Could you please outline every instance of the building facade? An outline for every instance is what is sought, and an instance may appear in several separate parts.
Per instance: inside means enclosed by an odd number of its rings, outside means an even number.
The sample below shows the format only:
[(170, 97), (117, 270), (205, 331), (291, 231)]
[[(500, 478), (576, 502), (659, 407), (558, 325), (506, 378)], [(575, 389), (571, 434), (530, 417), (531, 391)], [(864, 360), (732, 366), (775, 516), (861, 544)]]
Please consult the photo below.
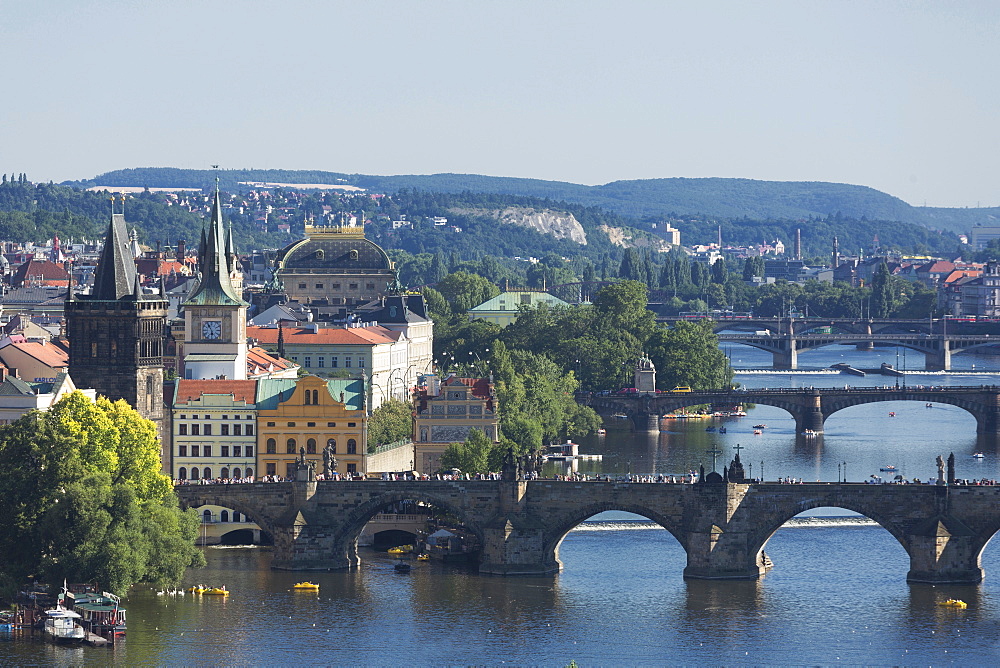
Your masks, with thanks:
[(367, 416), (364, 387), (360, 380), (348, 379), (327, 380), (310, 374), (296, 380), (272, 379), (258, 381), (257, 412), (259, 441), (257, 460), (257, 474), (293, 478), (300, 455), (313, 464), (317, 475), (324, 470), (324, 450), (329, 447), (333, 466), (340, 475), (364, 474), (367, 448)]
[(228, 479), (253, 478), (256, 473), (256, 390), (257, 382), (252, 380), (196, 380), (180, 379), (176, 383), (172, 406), (172, 430), (171, 475), (175, 480)]
[(499, 442), (499, 424), (493, 385), (488, 378), (462, 378), (450, 376), (440, 381), (437, 376), (430, 375), (422, 378), (414, 396), (414, 437), (415, 463), (421, 473), (432, 473), (440, 469), (440, 458), (449, 443), (465, 440), (473, 428), (480, 429), (492, 442)]

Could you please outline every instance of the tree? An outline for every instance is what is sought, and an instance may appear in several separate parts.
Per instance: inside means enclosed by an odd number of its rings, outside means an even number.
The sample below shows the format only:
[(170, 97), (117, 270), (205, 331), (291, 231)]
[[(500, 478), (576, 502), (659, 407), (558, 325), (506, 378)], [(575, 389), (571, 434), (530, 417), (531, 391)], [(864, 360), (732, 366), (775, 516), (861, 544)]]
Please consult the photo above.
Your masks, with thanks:
[(872, 315), (876, 318), (888, 318), (893, 309), (894, 303), (891, 285), (891, 277), (886, 262), (882, 261), (878, 266), (872, 280), (872, 303), (873, 311)]
[(473, 428), (464, 442), (450, 444), (442, 454), (441, 463), (443, 469), (457, 468), (466, 473), (481, 473), (488, 472), (491, 456), (491, 452), (495, 446), (480, 429)]
[(689, 386), (695, 389), (724, 389), (731, 386), (734, 373), (725, 355), (720, 349), (710, 321), (682, 321), (669, 328), (661, 328), (647, 342), (647, 352), (657, 368), (657, 385), (663, 389), (678, 386)]
[(389, 399), (373, 411), (368, 423), (368, 448), (370, 453), (378, 445), (397, 442), (412, 437), (413, 409), (412, 404), (396, 399)]
[(468, 309), (478, 305), (500, 294), (498, 287), (487, 279), (477, 275), (464, 272), (456, 272), (449, 275), (437, 283), (436, 288), (448, 302), (454, 312), (459, 313), (465, 313)]
[(106, 589), (120, 594), (140, 580), (162, 585), (177, 584), (186, 567), (204, 564), (202, 553), (194, 547), (200, 523), (196, 510), (180, 511), (168, 477), (160, 473), (159, 444), (154, 423), (140, 417), (125, 401), (111, 402), (103, 398), (93, 403), (78, 391), (56, 403), (48, 413), (31, 412), (9, 425), (0, 427), (0, 464), (6, 472), (0, 483), (0, 513), (8, 520), (0, 526), (0, 550), (6, 557), (0, 568), (0, 583), (18, 583), (31, 572), (53, 583), (67, 579), (100, 582)]

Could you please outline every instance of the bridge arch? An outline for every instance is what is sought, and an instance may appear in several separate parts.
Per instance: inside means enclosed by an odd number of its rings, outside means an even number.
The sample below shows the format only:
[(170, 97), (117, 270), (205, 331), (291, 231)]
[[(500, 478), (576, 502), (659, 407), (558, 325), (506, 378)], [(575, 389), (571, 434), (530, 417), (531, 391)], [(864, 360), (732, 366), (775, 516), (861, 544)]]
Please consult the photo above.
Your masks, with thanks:
[(778, 505), (771, 510), (768, 517), (758, 524), (758, 528), (748, 534), (748, 552), (758, 565), (763, 565), (767, 560), (764, 554), (764, 550), (768, 542), (783, 525), (803, 512), (819, 508), (838, 508), (855, 512), (873, 521), (890, 534), (909, 556), (910, 546), (905, 531), (877, 506), (863, 503), (855, 503), (853, 499), (844, 497), (830, 498), (819, 496)]
[[(215, 495), (208, 491), (217, 485), (206, 485), (204, 486), (183, 486), (177, 490), (183, 490), (178, 496), (181, 509), (198, 508), (208, 505), (220, 506), (239, 513), (245, 521), (255, 523), (272, 541), (277, 534), (278, 527), (272, 523), (270, 515), (261, 508), (254, 504), (243, 500), (240, 496), (233, 494)], [(220, 485), (225, 488), (236, 487), (229, 485)], [(202, 488), (206, 492), (201, 492)], [(199, 516), (203, 515), (199, 511)]]
[(626, 503), (598, 502), (576, 508), (571, 511), (558, 516), (550, 522), (546, 532), (546, 538), (543, 545), (543, 553), (547, 561), (557, 564), (562, 570), (562, 564), (559, 558), (559, 550), (565, 538), (569, 532), (589, 518), (602, 512), (613, 511), (621, 511), (631, 513), (645, 517), (659, 525), (674, 537), (682, 548), (687, 549), (684, 539), (685, 532), (674, 520), (644, 505)]
[(421, 502), (444, 511), (456, 517), (463, 527), (473, 533), (481, 546), (485, 543), (484, 530), (477, 519), (455, 504), (435, 494), (412, 490), (405, 492), (388, 492), (373, 498), (354, 508), (346, 514), (334, 536), (333, 544), (337, 550), (343, 550), (344, 554), (335, 557), (345, 556), (351, 566), (361, 565), (358, 550), (358, 539), (367, 523), (387, 507), (403, 501)]

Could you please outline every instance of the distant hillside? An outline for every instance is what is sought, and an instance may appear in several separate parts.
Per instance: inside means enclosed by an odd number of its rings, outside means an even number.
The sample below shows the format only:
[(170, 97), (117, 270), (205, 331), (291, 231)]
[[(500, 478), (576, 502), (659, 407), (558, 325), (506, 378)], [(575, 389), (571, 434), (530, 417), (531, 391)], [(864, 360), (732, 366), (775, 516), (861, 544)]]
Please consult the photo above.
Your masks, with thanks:
[[(988, 225), (1000, 223), (1000, 208), (964, 209), (913, 207), (900, 199), (868, 187), (824, 182), (782, 182), (716, 178), (676, 178), (622, 181), (595, 186), (521, 178), (454, 174), (378, 176), (303, 170), (222, 170), (219, 174), (222, 187), (229, 190), (247, 189), (240, 182), (317, 183), (350, 185), (381, 192), (394, 192), (405, 189), (447, 193), (473, 192), (518, 195), (598, 207), (633, 218), (697, 214), (731, 219), (744, 217), (757, 220), (776, 219), (803, 219), (841, 214), (849, 218), (906, 222), (957, 233), (966, 233), (976, 224)], [(88, 180), (66, 183), (80, 187), (94, 186), (211, 187), (214, 183), (215, 171), (165, 168), (137, 168), (109, 172)]]

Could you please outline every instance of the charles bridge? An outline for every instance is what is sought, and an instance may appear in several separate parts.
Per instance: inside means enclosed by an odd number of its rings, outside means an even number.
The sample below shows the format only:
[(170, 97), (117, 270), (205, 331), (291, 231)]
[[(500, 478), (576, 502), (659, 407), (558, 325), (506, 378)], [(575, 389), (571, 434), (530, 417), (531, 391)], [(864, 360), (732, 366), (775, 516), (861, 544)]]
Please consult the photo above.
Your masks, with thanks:
[(480, 573), (507, 576), (537, 576), (560, 571), (559, 547), (566, 534), (581, 522), (604, 510), (628, 511), (649, 518), (671, 533), (687, 553), (684, 577), (699, 579), (756, 579), (772, 566), (763, 549), (775, 531), (796, 514), (818, 507), (839, 507), (858, 512), (877, 522), (897, 540), (910, 556), (908, 582), (977, 584), (983, 578), (980, 555), (1000, 526), (1000, 486), (834, 483), (794, 484), (725, 482), (721, 475), (711, 473), (704, 482), (693, 484), (535, 480), (403, 481), (306, 481), (221, 485), (189, 485), (175, 488), (183, 506), (196, 507), (212, 503), (250, 516), (274, 540), (273, 568), (289, 570), (326, 570), (356, 567), (360, 562), (357, 540), (367, 522), (385, 508), (403, 500), (424, 502), (451, 514), (476, 535), (482, 548), (479, 566)]
[(578, 393), (576, 398), (579, 403), (590, 406), (603, 415), (623, 414), (630, 418), (636, 430), (659, 431), (659, 417), (691, 406), (707, 404), (730, 407), (750, 403), (774, 406), (785, 410), (794, 417), (798, 434), (809, 430), (817, 434), (823, 433), (825, 420), (837, 411), (863, 404), (888, 401), (913, 401), (953, 405), (963, 409), (976, 418), (978, 434), (1000, 435), (1000, 386), (954, 386), (949, 387), (865, 387), (786, 389), (718, 390), (683, 392), (617, 394)]

